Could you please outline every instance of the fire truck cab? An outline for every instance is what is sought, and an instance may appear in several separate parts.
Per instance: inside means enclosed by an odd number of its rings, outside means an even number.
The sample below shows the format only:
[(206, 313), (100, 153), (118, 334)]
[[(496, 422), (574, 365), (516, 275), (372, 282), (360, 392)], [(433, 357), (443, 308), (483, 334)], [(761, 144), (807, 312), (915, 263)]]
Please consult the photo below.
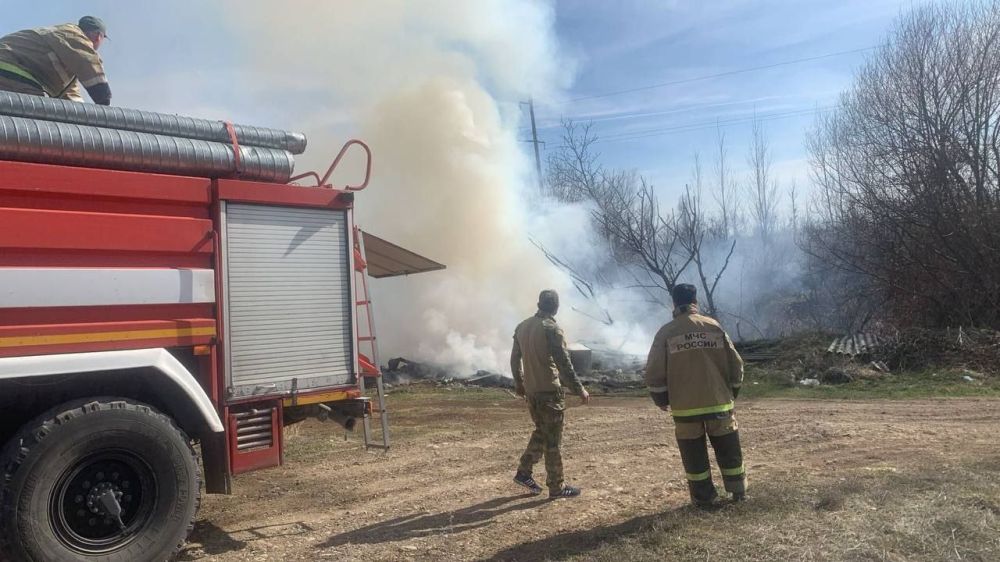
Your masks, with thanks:
[[(365, 186), (334, 188), (316, 174), (316, 187), (225, 179), (214, 179), (0, 160), (0, 493), (0, 559), (136, 561), (169, 559), (178, 552), (194, 522), (202, 485), (207, 493), (230, 493), (233, 474), (282, 464), (283, 426), (313, 415), (352, 427), (357, 419), (364, 423), (365, 445), (389, 446), (367, 279), (445, 267), (359, 230), (352, 218), (356, 192)], [(369, 418), (382, 416), (382, 442), (370, 438)], [(365, 378), (377, 389), (372, 399), (365, 395)]]

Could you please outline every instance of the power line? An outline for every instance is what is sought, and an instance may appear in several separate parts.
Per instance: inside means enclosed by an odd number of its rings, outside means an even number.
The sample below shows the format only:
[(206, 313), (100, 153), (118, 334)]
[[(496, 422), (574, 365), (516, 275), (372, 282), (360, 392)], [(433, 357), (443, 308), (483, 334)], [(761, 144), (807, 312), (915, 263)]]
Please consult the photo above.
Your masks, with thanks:
[[(720, 101), (708, 103), (700, 103), (658, 111), (640, 110), (616, 113), (611, 113), (590, 117), (585, 114), (576, 116), (572, 115), (564, 116), (563, 119), (596, 123), (620, 120), (626, 120), (647, 117), (662, 117), (662, 116), (697, 112), (712, 108), (739, 106), (764, 102), (777, 99), (773, 96), (764, 96), (756, 98), (731, 101)], [(539, 130), (546, 130), (560, 127), (562, 123), (554, 122), (550, 124), (543, 124), (539, 126)]]
[(655, 89), (676, 85), (758, 71), (784, 66), (868, 51), (876, 49), (883, 45), (877, 45), (868, 47), (830, 53), (753, 67), (748, 67), (725, 72), (643, 86), (627, 89), (579, 97), (568, 100), (561, 105), (570, 103), (593, 99), (609, 97), (630, 93)]
[(610, 134), (607, 138), (639, 136), (650, 133), (678, 130), (692, 128), (699, 128), (720, 125), (744, 122), (755, 118), (759, 120), (772, 119), (776, 117), (790, 116), (813, 113), (817, 111), (831, 109), (837, 106), (825, 106), (820, 108), (815, 107), (807, 108), (792, 109), (783, 111), (756, 115), (747, 115), (725, 119), (716, 119), (709, 121), (705, 121), (661, 127), (656, 127)]
[(753, 122), (755, 120), (762, 122), (802, 116), (806, 116), (835, 109), (835, 105), (821, 108), (796, 110), (792, 111), (723, 120), (697, 123), (626, 133), (621, 133), (603, 138), (599, 138), (597, 142), (609, 142), (633, 140), (658, 136), (679, 132), (688, 132), (708, 129), (712, 128)]
[(835, 109), (835, 105), (816, 108), (792, 110), (791, 111), (721, 120), (701, 122), (674, 126), (621, 133), (598, 138), (594, 143), (602, 143), (626, 141), (658, 136), (680, 132), (688, 132), (723, 126), (753, 122), (755, 120), (763, 122), (793, 117), (805, 116)]

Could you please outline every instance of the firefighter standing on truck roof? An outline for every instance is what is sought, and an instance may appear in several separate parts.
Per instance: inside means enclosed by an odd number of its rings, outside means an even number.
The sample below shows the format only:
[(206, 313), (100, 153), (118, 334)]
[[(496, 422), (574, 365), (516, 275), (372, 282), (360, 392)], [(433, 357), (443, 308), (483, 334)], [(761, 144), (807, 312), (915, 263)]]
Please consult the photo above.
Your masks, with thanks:
[(82, 102), (81, 83), (96, 104), (110, 105), (111, 91), (97, 50), (107, 36), (104, 21), (92, 16), (85, 16), (76, 24), (65, 24), (49, 27), (18, 31), (0, 38), (0, 90)]
[(734, 502), (745, 499), (746, 479), (737, 424), (733, 410), (743, 377), (743, 362), (729, 337), (716, 320), (698, 313), (696, 287), (682, 283), (673, 288), (674, 319), (658, 331), (651, 347), (645, 372), (645, 380), (654, 403), (663, 410), (671, 409), (680, 453), (692, 500), (698, 506), (708, 506), (718, 497), (712, 479), (706, 443), (706, 433), (714, 450), (726, 491), (731, 492)]
[(539, 296), (537, 313), (519, 324), (515, 330), (510, 361), (517, 394), (526, 398), (532, 420), (535, 426), (514, 478), (516, 483), (527, 488), (534, 494), (540, 494), (543, 490), (532, 477), (533, 466), (545, 455), (546, 481), (550, 498), (564, 498), (580, 496), (581, 489), (563, 484), (563, 469), (560, 449), (565, 407), (564, 394), (559, 380), (580, 397), (585, 405), (589, 400), (589, 394), (580, 382), (569, 358), (563, 333), (554, 318), (559, 306), (558, 294), (552, 290), (543, 290)]

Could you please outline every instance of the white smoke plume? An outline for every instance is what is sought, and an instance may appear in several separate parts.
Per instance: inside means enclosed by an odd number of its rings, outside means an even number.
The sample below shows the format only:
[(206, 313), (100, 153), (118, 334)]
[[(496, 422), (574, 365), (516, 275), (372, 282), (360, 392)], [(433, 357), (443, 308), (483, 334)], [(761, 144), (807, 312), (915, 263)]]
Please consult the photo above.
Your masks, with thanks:
[(372, 282), (383, 360), (392, 354), (445, 364), (461, 375), (483, 369), (506, 372), (512, 330), (518, 321), (532, 313), (540, 289), (556, 288), (565, 297), (560, 319), (571, 339), (601, 339), (618, 348), (629, 340), (629, 327), (606, 327), (572, 311), (575, 294), (567, 274), (550, 264), (529, 239), (530, 233), (563, 251), (593, 247), (585, 214), (567, 209), (547, 216), (529, 207), (535, 172), (518, 137), (521, 99), (557, 97), (572, 77), (572, 63), (560, 54), (554, 32), (554, 8), (550, 3), (525, 0), (478, 0), (474, 2), (383, 0), (352, 3), (316, 1), (279, 4), (262, 1), (234, 4), (235, 28), (253, 38), (253, 67), (261, 78), (260, 88), (287, 91), (291, 100), (301, 100), (301, 126), (310, 138), (310, 152), (298, 165), (299, 170), (320, 168), (347, 135), (356, 135), (371, 144), (375, 157), (374, 182), (357, 196), (358, 222), (372, 232), (448, 265), (446, 271)]

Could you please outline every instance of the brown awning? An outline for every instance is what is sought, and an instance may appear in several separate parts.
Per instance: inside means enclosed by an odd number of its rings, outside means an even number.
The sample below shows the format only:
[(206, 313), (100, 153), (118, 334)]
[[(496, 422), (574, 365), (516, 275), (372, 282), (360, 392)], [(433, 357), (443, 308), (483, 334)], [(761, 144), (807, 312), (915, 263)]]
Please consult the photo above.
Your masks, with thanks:
[(362, 231), (369, 276), (379, 278), (413, 274), (444, 269), (446, 266), (393, 244), (366, 231)]

